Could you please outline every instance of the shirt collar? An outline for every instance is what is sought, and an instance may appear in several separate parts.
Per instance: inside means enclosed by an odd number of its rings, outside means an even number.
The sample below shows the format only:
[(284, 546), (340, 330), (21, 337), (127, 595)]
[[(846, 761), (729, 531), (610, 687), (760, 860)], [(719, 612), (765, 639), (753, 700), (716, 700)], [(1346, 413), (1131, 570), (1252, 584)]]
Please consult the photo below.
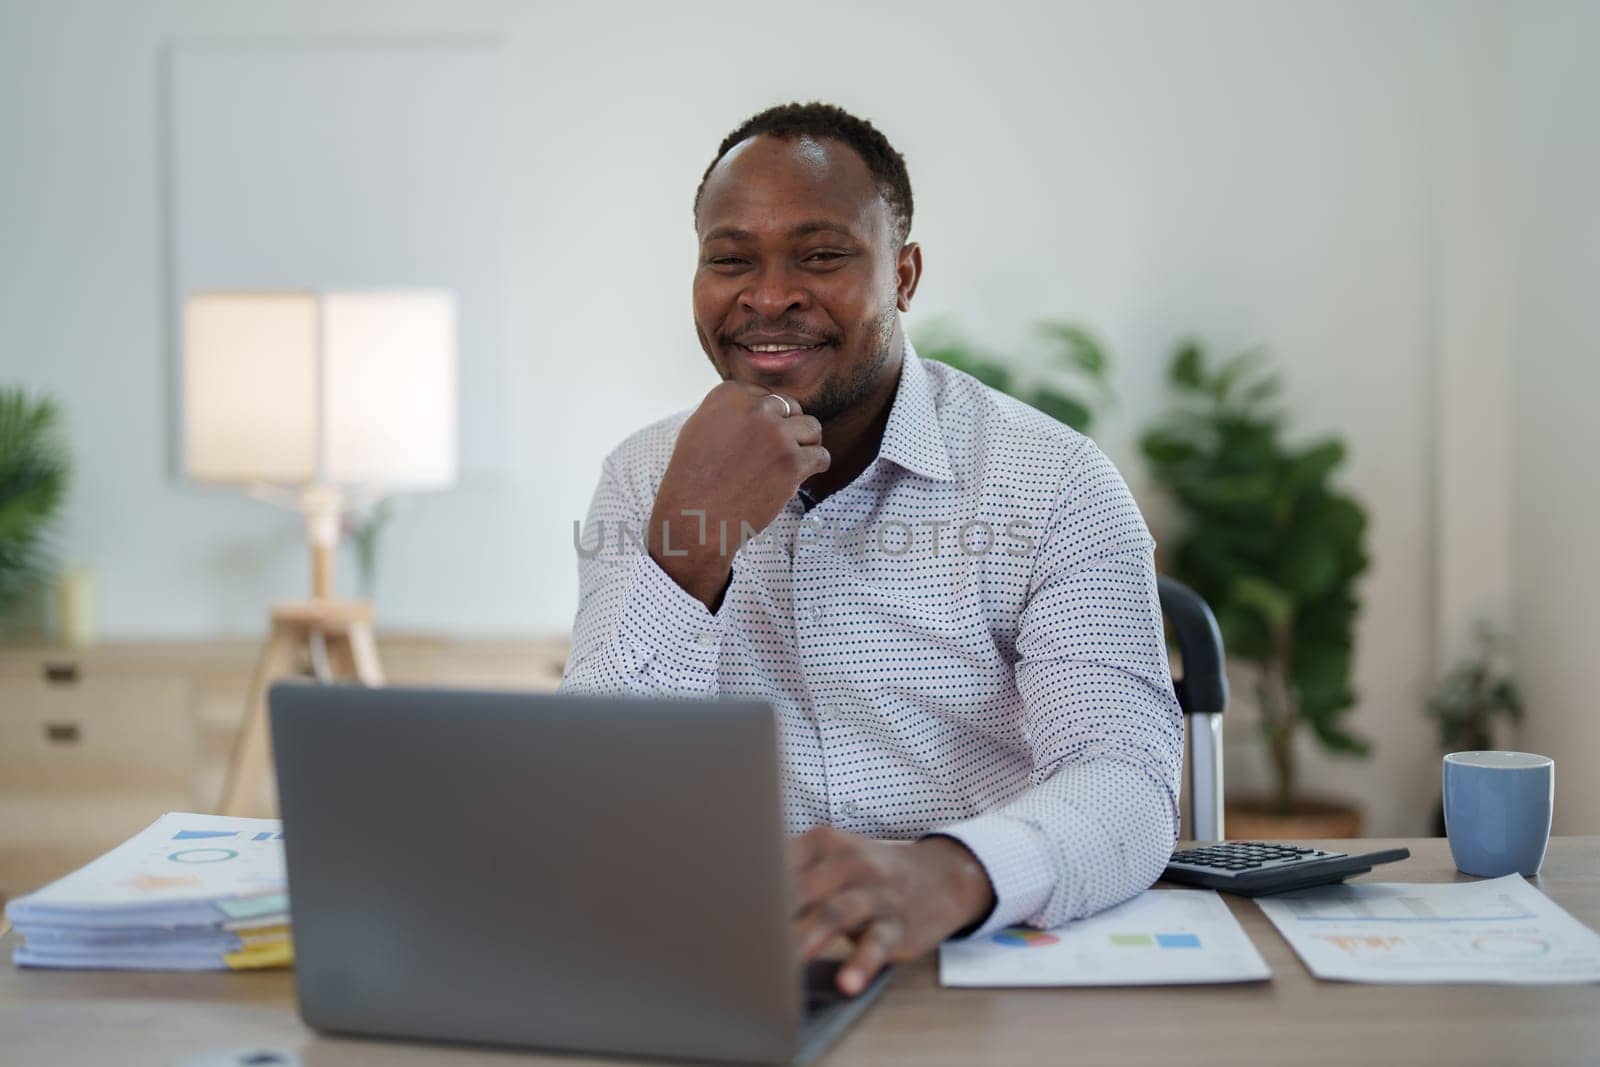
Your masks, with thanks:
[(896, 393), (879, 451), (879, 456), (889, 460), (911, 472), (935, 481), (952, 481), (954, 477), (933, 394), (933, 384), (927, 370), (908, 338), (904, 346), (901, 372)]

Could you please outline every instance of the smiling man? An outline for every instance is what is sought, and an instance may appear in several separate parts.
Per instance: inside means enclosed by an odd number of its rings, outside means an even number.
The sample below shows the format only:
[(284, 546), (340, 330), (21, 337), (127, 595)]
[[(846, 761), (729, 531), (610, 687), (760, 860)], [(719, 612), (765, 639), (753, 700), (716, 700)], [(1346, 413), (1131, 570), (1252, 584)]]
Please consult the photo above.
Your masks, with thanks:
[(722, 379), (696, 408), (644, 428), (608, 455), (580, 543), (581, 598), (564, 688), (617, 693), (759, 697), (777, 710), (796, 899), (795, 937), (809, 959), (841, 935), (855, 943), (838, 983), (853, 994), (886, 962), (919, 956), (950, 936), (978, 936), (1016, 922), (1052, 926), (1124, 901), (1156, 880), (1175, 841), (1182, 726), (1165, 656), (1149, 533), (1120, 475), (1089, 439), (963, 374), (915, 355), (899, 321), (919, 286), (923, 253), (909, 238), (913, 200), (904, 161), (875, 127), (832, 106), (781, 105), (753, 117), (725, 139), (702, 180), (693, 211), (699, 244), (692, 305), (699, 342)]

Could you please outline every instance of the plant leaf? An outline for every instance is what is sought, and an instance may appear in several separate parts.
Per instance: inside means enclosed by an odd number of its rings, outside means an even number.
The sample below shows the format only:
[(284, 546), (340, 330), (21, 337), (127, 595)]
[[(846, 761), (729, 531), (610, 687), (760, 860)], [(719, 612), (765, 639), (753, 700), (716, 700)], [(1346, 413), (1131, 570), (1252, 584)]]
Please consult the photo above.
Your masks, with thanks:
[(1109, 359), (1103, 346), (1087, 329), (1070, 323), (1054, 322), (1042, 322), (1037, 328), (1042, 335), (1062, 341), (1065, 345), (1059, 357), (1067, 365), (1082, 371), (1098, 382), (1104, 379), (1109, 369)]
[(1176, 386), (1193, 390), (1201, 389), (1204, 378), (1204, 356), (1199, 344), (1191, 340), (1181, 344), (1175, 353), (1169, 368), (1169, 380)]
[(1294, 456), (1289, 465), (1285, 478), (1284, 492), (1297, 495), (1308, 487), (1323, 480), (1345, 460), (1346, 452), (1344, 444), (1336, 439), (1330, 439), (1305, 449)]
[(1372, 745), (1368, 740), (1355, 736), (1333, 722), (1319, 718), (1313, 718), (1308, 721), (1313, 733), (1325, 748), (1337, 754), (1355, 756), (1365, 756), (1371, 753)]
[(1246, 574), (1235, 578), (1229, 588), (1230, 599), (1237, 604), (1255, 612), (1274, 630), (1286, 624), (1294, 612), (1294, 599), (1291, 594), (1264, 577)]
[(1226, 405), (1235, 384), (1260, 368), (1264, 359), (1264, 353), (1253, 349), (1238, 354), (1225, 361), (1206, 387), (1218, 405)]
[(4, 614), (28, 587), (46, 579), (52, 567), (46, 544), (47, 533), (66, 495), (70, 474), (70, 458), (60, 426), (59, 409), (50, 397), (31, 402), (21, 388), (0, 388), (0, 614)]
[(1092, 423), (1092, 412), (1087, 404), (1073, 397), (1047, 389), (1040, 389), (1025, 399), (1034, 407), (1084, 434), (1088, 434)]
[(1141, 439), (1141, 451), (1150, 462), (1159, 466), (1169, 466), (1183, 463), (1199, 457), (1201, 447), (1191, 438), (1180, 431), (1157, 427), (1147, 432)]

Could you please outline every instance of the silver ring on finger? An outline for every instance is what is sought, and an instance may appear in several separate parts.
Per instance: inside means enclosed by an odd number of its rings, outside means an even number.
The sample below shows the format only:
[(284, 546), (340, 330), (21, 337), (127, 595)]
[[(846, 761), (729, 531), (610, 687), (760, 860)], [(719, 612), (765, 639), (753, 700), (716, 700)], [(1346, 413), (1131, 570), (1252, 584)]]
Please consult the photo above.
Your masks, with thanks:
[(793, 408), (790, 402), (784, 397), (775, 393), (768, 393), (765, 398), (771, 398), (779, 400), (783, 404), (784, 408), (783, 418), (789, 418), (793, 413)]

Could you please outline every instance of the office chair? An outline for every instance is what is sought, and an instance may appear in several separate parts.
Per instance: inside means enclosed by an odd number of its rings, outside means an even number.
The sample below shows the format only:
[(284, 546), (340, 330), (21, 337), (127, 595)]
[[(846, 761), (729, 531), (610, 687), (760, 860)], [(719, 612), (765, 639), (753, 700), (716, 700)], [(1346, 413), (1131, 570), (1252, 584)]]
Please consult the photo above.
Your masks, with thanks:
[(1176, 695), (1186, 719), (1189, 794), (1186, 800), (1191, 819), (1193, 840), (1216, 841), (1224, 839), (1222, 717), (1228, 698), (1223, 642), (1215, 617), (1205, 600), (1182, 582), (1164, 575), (1157, 576), (1160, 605), (1177, 642), (1182, 668), (1182, 676), (1174, 679)]

